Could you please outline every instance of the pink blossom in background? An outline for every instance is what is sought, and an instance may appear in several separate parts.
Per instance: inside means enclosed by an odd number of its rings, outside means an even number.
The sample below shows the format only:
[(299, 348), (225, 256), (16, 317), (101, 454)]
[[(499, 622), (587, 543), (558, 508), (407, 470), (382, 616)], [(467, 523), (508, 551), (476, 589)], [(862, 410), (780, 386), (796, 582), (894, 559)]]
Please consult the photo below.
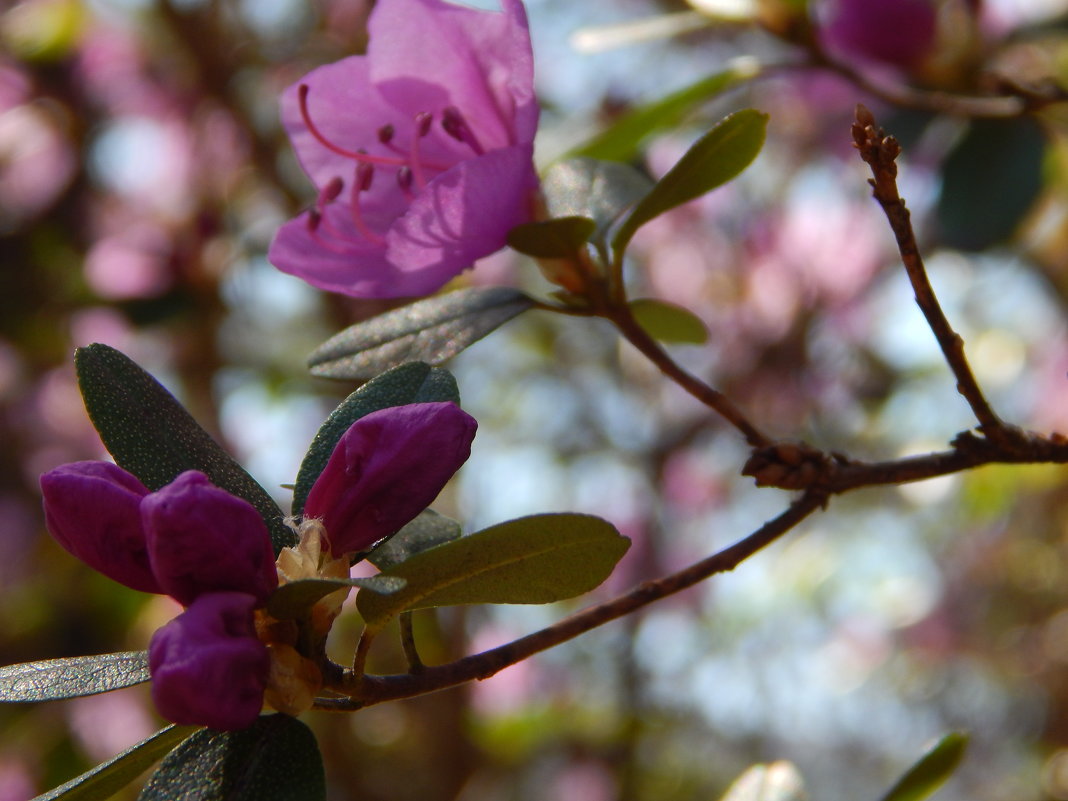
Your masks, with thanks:
[(303, 167), (319, 191), (314, 207), (280, 229), (268, 253), (271, 264), (320, 288), (358, 297), (416, 296), (432, 293), (480, 258), (503, 248), (508, 230), (529, 218), (533, 192), (538, 184), (531, 157), (539, 110), (533, 89), (533, 64), (526, 14), (519, 0), (503, 0), (503, 12), (480, 11), (436, 0), (382, 0), (370, 15), (368, 53), (316, 69), (283, 95), (282, 118)]
[(825, 47), (840, 55), (870, 60), (902, 68), (908, 68), (916, 65), (932, 52), (937, 38), (937, 11), (934, 0), (825, 0), (814, 4), (820, 38)]
[(65, 130), (67, 122), (62, 108), (57, 104), (33, 97), (31, 84), (21, 71), (0, 63), (0, 233), (45, 210), (57, 199), (73, 178), (76, 168), (76, 156)]

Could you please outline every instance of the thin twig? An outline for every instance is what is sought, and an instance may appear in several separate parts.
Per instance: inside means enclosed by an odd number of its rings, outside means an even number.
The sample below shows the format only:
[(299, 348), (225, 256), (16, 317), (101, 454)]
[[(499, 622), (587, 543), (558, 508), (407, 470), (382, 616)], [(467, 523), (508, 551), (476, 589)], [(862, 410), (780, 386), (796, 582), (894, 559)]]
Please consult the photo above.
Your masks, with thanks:
[(629, 342), (658, 367), (661, 372), (698, 400), (716, 412), (739, 430), (753, 448), (768, 447), (773, 441), (756, 427), (727, 396), (703, 382), (678, 365), (640, 325), (635, 319), (626, 305), (613, 305), (602, 312), (617, 328), (624, 337)]
[(681, 571), (659, 579), (645, 582), (627, 594), (564, 619), (548, 627), (494, 649), (443, 665), (427, 667), (420, 673), (388, 676), (358, 676), (346, 670), (341, 680), (329, 688), (350, 697), (339, 699), (318, 699), (316, 708), (344, 711), (396, 699), (420, 695), (474, 680), (486, 679), (508, 666), (562, 643), (656, 601), (695, 585), (715, 574), (732, 570), (751, 556), (780, 538), (825, 503), (825, 496), (817, 492), (808, 492), (797, 499), (783, 513), (737, 543)]
[(410, 610), (400, 613), (399, 622), (402, 646), (408, 665), (410, 673), (418, 673), (424, 670), (425, 666), (419, 655), (415, 640), (413, 626), (413, 614)]
[(873, 116), (864, 106), (858, 104), (855, 122), (852, 127), (854, 142), (862, 158), (871, 169), (874, 178), (869, 181), (875, 198), (882, 207), (896, 238), (901, 258), (914, 291), (916, 301), (936, 338), (945, 358), (957, 381), (958, 392), (967, 400), (984, 434), (997, 438), (1005, 427), (986, 400), (965, 357), (963, 339), (954, 330), (945, 315), (930, 283), (916, 240), (908, 210), (898, 191), (896, 158), (902, 150), (896, 139), (877, 126)]

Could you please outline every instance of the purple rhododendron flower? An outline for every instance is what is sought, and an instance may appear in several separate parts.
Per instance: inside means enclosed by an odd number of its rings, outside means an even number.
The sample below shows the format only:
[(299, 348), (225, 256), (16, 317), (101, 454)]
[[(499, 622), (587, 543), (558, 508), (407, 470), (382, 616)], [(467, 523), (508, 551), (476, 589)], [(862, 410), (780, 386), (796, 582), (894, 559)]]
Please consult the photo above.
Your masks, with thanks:
[[(273, 549), (265, 523), (257, 510), (248, 503), (213, 485), (204, 474), (188, 470), (159, 491), (145, 497), (140, 508), (152, 569), (163, 591), (187, 607), (203, 593), (226, 590), (246, 593), (254, 597), (258, 605), (263, 605), (277, 585)], [(187, 536), (190, 531), (197, 533), (195, 537)]]
[[(102, 573), (132, 589), (171, 595), (187, 609), (155, 634), (148, 648), (153, 697), (160, 713), (172, 721), (233, 730), (249, 727), (259, 714), (271, 674), (271, 655), (255, 631), (253, 610), (263, 606), (278, 584), (278, 571), (268, 530), (258, 512), (247, 502), (213, 485), (203, 473), (188, 470), (154, 493), (121, 467), (107, 462), (79, 462), (61, 466), (40, 477), (48, 529), (63, 547)], [(426, 508), (468, 456), (477, 423), (453, 403), (422, 403), (379, 410), (356, 421), (343, 435), (307, 498), (305, 516), (320, 519), (336, 557), (362, 549), (395, 532)], [(320, 568), (317, 549), (308, 573), (310, 577)]]
[(43, 475), (40, 480), (47, 526), (56, 541), (72, 554), (99, 572), (120, 583), (137, 590), (154, 593), (163, 593), (150, 565), (147, 545), (140, 522), (140, 502), (151, 492), (135, 477), (115, 464), (98, 461), (84, 461), (63, 465)]
[(818, 6), (821, 38), (828, 48), (847, 55), (870, 59), (903, 68), (914, 66), (930, 53), (937, 41), (937, 11), (934, 0), (827, 0)]
[(316, 69), (283, 95), (282, 118), (302, 166), (320, 191), (314, 208), (281, 227), (270, 248), (269, 260), (280, 269), (325, 290), (361, 297), (392, 297), (430, 294), (479, 259), (505, 246), (508, 230), (529, 219), (537, 178), (531, 158), (539, 110), (533, 88), (533, 62), (526, 15), (520, 0), (502, 0), (503, 12), (480, 11), (437, 0), (379, 0), (370, 16), (368, 53)]
[(255, 636), (252, 611), (258, 605), (255, 596), (237, 592), (211, 592), (198, 596), (185, 612), (159, 629), (152, 638), (149, 649), (149, 665), (152, 676), (152, 696), (158, 710), (167, 719), (180, 724), (199, 724), (222, 730), (237, 730), (251, 725), (261, 711), (271, 660), (266, 645)]
[(340, 439), (323, 471), (309, 492), (304, 511), (305, 518), (321, 518), (330, 540), (330, 549), (336, 555), (367, 548), (378, 540), (397, 531), (431, 503), (449, 479), (470, 455), (470, 448), (477, 426), (476, 420), (451, 402), (413, 404), (379, 410), (357, 420)]
[(252, 609), (263, 605), (278, 583), (270, 537), (263, 519), (251, 504), (212, 485), (203, 473), (188, 470), (154, 493), (121, 467), (107, 462), (80, 462), (61, 466), (40, 477), (47, 524), (55, 539), (73, 554), (107, 576), (136, 590), (169, 594), (188, 608), (184, 613), (158, 631), (148, 648), (154, 700), (161, 714), (175, 722), (201, 724), (217, 728), (238, 729), (252, 725), (261, 708), (269, 663), (267, 648), (254, 633)]

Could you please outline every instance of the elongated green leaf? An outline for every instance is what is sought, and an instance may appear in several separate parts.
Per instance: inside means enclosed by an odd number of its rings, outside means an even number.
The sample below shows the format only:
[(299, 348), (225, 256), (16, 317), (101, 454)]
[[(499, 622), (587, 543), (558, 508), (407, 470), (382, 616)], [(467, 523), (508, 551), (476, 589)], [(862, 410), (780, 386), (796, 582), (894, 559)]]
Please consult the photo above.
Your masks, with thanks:
[(641, 326), (652, 336), (661, 341), (671, 343), (702, 344), (708, 340), (708, 331), (703, 322), (696, 315), (684, 308), (667, 302), (653, 299), (638, 299), (629, 304), (632, 313)]
[(465, 289), (416, 302), (347, 328), (318, 347), (308, 358), (312, 375), (342, 379), (367, 380), (401, 363), (419, 361), (437, 365), (452, 357), (532, 306), (532, 301), (520, 291), (502, 287)]
[(583, 156), (602, 160), (630, 161), (637, 155), (644, 140), (656, 132), (673, 129), (700, 104), (733, 87), (760, 74), (760, 66), (751, 60), (741, 61), (730, 68), (713, 74), (653, 102), (634, 109), (615, 120), (602, 132), (570, 152), (569, 157)]
[(920, 801), (928, 797), (949, 778), (962, 759), (969, 739), (966, 734), (954, 732), (946, 735), (903, 775), (891, 789), (881, 797), (881, 801)]
[(751, 163), (763, 146), (768, 115), (753, 109), (746, 109), (731, 114), (698, 140), (679, 161), (634, 208), (616, 232), (611, 243), (613, 251), (618, 253), (624, 250), (636, 231), (644, 224), (667, 211), (702, 195), (734, 178)]
[(368, 554), (368, 560), (382, 571), (408, 560), (412, 555), (459, 538), (462, 532), (459, 523), (428, 508), (394, 535)]
[(299, 580), (282, 585), (271, 595), (266, 607), (269, 614), (280, 620), (297, 618), (303, 615), (320, 599), (339, 589), (355, 587), (382, 594), (390, 594), (398, 591), (406, 585), (403, 578), (387, 576), (374, 576), (361, 578), (335, 579), (312, 578)]
[(508, 237), (508, 245), (522, 253), (538, 258), (565, 258), (573, 255), (583, 249), (596, 229), (596, 223), (590, 218), (578, 216), (569, 216), (520, 225), (510, 231)]
[(441, 401), (459, 403), (459, 395), (455, 380), (447, 371), (419, 362), (413, 362), (395, 367), (365, 384), (346, 398), (330, 415), (316, 434), (300, 466), (294, 489), (293, 516), (302, 514), (309, 491), (327, 463), (331, 454), (341, 437), (355, 421), (368, 414), (385, 408), (415, 403)]
[(585, 593), (602, 582), (629, 547), (630, 541), (619, 534), (611, 524), (599, 518), (580, 514), (542, 514), (509, 521), (425, 551), (382, 573), (405, 578), (409, 585), (389, 597), (361, 591), (357, 596), (357, 606), (369, 629), (378, 630), (401, 611), (437, 606), (482, 603), (549, 603)]
[(201, 730), (188, 739), (167, 757), (139, 796), (139, 801), (173, 801), (180, 799), (203, 801), (326, 801), (325, 779), (321, 757), (314, 735), (303, 723), (289, 716), (277, 714), (263, 717), (248, 729), (232, 732)]
[(90, 418), (105, 446), (119, 465), (136, 476), (149, 488), (155, 490), (171, 482), (182, 472), (193, 469), (205, 473), (215, 485), (251, 503), (260, 513), (268, 525), (276, 553), (284, 546), (295, 544), (295, 534), (284, 525), (282, 513), (269, 494), (235, 461), (227, 454), (162, 385), (124, 354), (106, 345), (92, 344), (75, 352), (75, 365), (80, 389)]
[(80, 657), (64, 658), (12, 665), (0, 668), (0, 702), (33, 702), (91, 695), (135, 685), (149, 680), (147, 652), (137, 651)]
[(942, 184), (937, 210), (941, 242), (950, 247), (979, 251), (1010, 238), (1042, 193), (1045, 156), (1049, 143), (1045, 125), (1031, 116), (1000, 120), (975, 120), (947, 157), (942, 169)]
[(32, 801), (99, 801), (108, 798), (133, 781), (159, 759), (196, 731), (200, 727), (171, 725), (119, 754), (110, 760), (48, 792), (37, 797)]
[(554, 164), (547, 172), (542, 182), (542, 191), (546, 201), (548, 214), (552, 218), (581, 217), (592, 219), (597, 225), (591, 241), (601, 244), (611, 226), (631, 207), (649, 192), (653, 185), (647, 176), (628, 165), (615, 162), (579, 157)]

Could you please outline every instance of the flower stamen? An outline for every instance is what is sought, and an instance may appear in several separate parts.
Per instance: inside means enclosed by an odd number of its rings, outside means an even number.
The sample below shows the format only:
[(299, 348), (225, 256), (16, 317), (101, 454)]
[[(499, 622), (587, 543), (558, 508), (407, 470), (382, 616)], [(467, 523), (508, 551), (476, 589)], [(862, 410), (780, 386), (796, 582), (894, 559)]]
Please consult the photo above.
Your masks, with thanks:
[(360, 193), (367, 191), (371, 188), (374, 175), (374, 168), (371, 164), (361, 163), (356, 166), (355, 177), (350, 193), (350, 210), (351, 218), (358, 231), (369, 241), (380, 246), (384, 245), (386, 239), (369, 228), (363, 218), (360, 207)]
[(486, 152), (480, 142), (468, 124), (461, 111), (456, 106), (449, 106), (444, 109), (441, 125), (443, 129), (449, 136), (466, 145), (477, 155), (482, 155)]

